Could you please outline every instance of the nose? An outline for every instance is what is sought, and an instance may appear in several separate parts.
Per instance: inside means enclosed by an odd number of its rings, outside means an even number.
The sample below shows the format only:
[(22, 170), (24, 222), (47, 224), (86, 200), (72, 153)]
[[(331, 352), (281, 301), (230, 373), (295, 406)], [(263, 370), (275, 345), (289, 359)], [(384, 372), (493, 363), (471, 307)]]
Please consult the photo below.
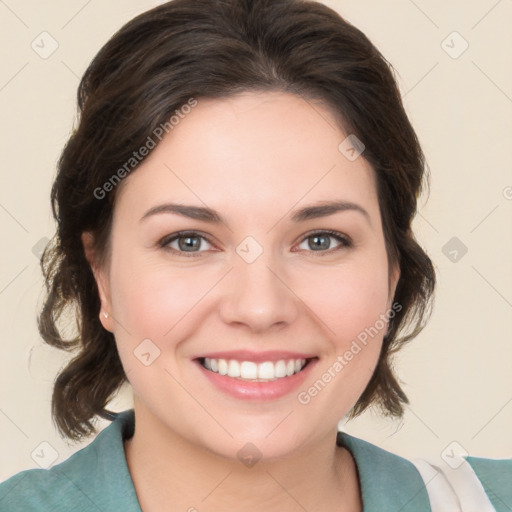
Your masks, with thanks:
[(285, 273), (270, 257), (266, 257), (265, 252), (255, 261), (249, 264), (241, 258), (236, 262), (228, 277), (223, 294), (220, 310), (221, 317), (224, 322), (239, 327), (243, 326), (254, 333), (260, 333), (272, 329), (279, 329), (292, 324), (299, 314), (300, 306), (300, 300), (294, 292), (292, 287), (287, 281)]

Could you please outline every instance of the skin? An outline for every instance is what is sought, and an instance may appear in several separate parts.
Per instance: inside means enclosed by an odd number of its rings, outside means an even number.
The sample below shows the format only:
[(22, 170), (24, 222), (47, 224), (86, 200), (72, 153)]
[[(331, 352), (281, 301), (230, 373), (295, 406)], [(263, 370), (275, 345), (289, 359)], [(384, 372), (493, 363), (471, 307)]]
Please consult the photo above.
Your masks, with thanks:
[[(346, 137), (328, 108), (291, 94), (250, 92), (220, 100), (198, 99), (198, 105), (171, 131), (134, 172), (123, 181), (117, 194), (111, 237), (111, 256), (104, 268), (97, 265), (88, 232), (82, 238), (98, 284), (102, 305), (101, 324), (114, 334), (123, 366), (133, 389), (136, 426), (134, 437), (124, 443), (127, 462), (143, 510), (266, 510), (292, 511), (361, 510), (360, 486), (351, 453), (334, 445), (338, 422), (355, 404), (373, 373), (386, 329), (382, 329), (308, 404), (300, 404), (296, 395), (312, 386), (351, 345), (361, 331), (373, 325), (391, 307), (400, 270), (388, 265), (373, 169), (362, 156), (351, 162), (337, 148)], [(316, 354), (318, 360), (300, 388), (279, 399), (253, 402), (228, 396), (209, 383), (192, 359), (204, 352), (236, 349), (297, 351)], [(166, 212), (140, 220), (151, 207), (170, 202), (214, 208), (226, 223), (212, 224)], [(369, 216), (352, 209), (297, 223), (290, 220), (296, 209), (330, 200), (346, 200), (361, 206)], [(170, 252), (157, 244), (164, 237), (186, 229), (208, 235), (213, 243), (203, 240), (196, 252)], [(250, 265), (236, 253), (237, 246), (249, 235), (264, 249)], [(352, 240), (350, 247), (329, 236), (327, 249), (317, 249), (310, 234), (327, 229), (336, 231)], [(161, 354), (147, 367), (133, 353), (143, 339), (151, 339)], [(249, 441), (258, 448), (263, 458), (250, 468), (240, 462), (236, 453)], [(179, 250), (179, 239), (169, 246)]]

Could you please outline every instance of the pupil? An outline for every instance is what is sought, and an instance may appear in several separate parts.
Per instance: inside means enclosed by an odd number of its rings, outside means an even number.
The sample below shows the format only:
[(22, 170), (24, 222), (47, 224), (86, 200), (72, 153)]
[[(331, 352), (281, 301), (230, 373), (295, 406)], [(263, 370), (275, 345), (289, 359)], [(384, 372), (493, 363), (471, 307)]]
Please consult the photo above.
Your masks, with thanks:
[[(196, 237), (190, 236), (186, 236), (188, 237), (183, 237), (180, 239), (180, 249), (185, 250), (196, 248), (200, 246), (200, 240)], [(181, 241), (185, 241), (182, 243)]]
[[(321, 236), (313, 236), (314, 244), (316, 244), (315, 248), (322, 248), (326, 249), (329, 248), (329, 237), (323, 235)], [(322, 243), (318, 244), (319, 239), (320, 240), (324, 240), (324, 243)]]

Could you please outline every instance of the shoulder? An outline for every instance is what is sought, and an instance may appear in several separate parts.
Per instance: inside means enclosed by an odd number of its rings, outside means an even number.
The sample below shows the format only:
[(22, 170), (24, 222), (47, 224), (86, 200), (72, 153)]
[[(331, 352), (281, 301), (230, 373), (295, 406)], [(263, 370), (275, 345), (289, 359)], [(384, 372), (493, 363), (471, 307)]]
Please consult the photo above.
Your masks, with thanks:
[(497, 511), (504, 510), (512, 510), (512, 458), (504, 459), (495, 459), (474, 457), (468, 456), (466, 459), (482, 485), (487, 495)]
[[(512, 510), (512, 459), (496, 459), (472, 457), (459, 457), (458, 463), (449, 465), (443, 459), (428, 461), (421, 459), (408, 460), (361, 439), (339, 432), (337, 444), (348, 448), (351, 452), (358, 468), (363, 501), (368, 510), (397, 510), (420, 512), (430, 512), (439, 502), (442, 511), (450, 499), (454, 499), (463, 504), (482, 504), (478, 511), (496, 510), (498, 512)], [(379, 509), (379, 503), (385, 502), (385, 506)]]
[(94, 441), (74, 454), (63, 462), (49, 469), (32, 469), (20, 472), (0, 484), (0, 510), (8, 512), (57, 511), (67, 512), (97, 510), (107, 511), (122, 510), (140, 512), (134, 488), (128, 470), (124, 453), (123, 438), (130, 435), (129, 431), (133, 431), (133, 411), (129, 410), (118, 415), (114, 422), (98, 434)]
[(481, 512), (499, 512), (512, 510), (512, 459), (496, 459), (472, 457), (455, 454), (452, 450), (449, 455), (445, 454), (436, 460), (416, 459), (413, 462), (421, 474), (427, 487), (434, 510), (442, 506), (455, 510), (459, 507), (463, 510), (477, 510)]
[(406, 459), (370, 443), (342, 432), (338, 432), (337, 444), (346, 448), (351, 452), (357, 467), (363, 503), (366, 510), (379, 510), (384, 512), (400, 510), (402, 512), (430, 512), (429, 498), (420, 474), (412, 463)]
[[(86, 500), (94, 500), (94, 496), (88, 497), (87, 474), (96, 471), (98, 463), (98, 452), (96, 447), (99, 435), (92, 443), (78, 451), (65, 461), (49, 469), (30, 469), (18, 473), (0, 485), (0, 510), (5, 510), (10, 512), (25, 511), (29, 512), (39, 510), (86, 510)], [(91, 507), (91, 501), (87, 504)]]
[[(66, 480), (62, 474), (57, 473), (58, 466), (50, 470), (38, 469), (26, 470), (16, 474), (0, 485), (0, 510), (10, 512), (25, 511), (29, 512), (43, 510), (65, 510), (72, 503), (77, 503), (76, 493), (72, 486), (72, 479)], [(78, 506), (82, 500), (78, 498)]]

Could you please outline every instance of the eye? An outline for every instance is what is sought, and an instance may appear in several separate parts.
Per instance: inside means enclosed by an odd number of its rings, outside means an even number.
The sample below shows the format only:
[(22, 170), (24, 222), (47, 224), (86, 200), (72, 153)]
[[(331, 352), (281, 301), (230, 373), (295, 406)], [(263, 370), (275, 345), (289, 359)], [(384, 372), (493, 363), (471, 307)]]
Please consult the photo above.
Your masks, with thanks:
[[(213, 245), (209, 238), (205, 235), (194, 231), (179, 232), (166, 236), (158, 242), (158, 245), (165, 250), (188, 257), (200, 257), (202, 252), (205, 252), (204, 248), (204, 244)], [(347, 236), (332, 230), (314, 232), (305, 236), (300, 245), (307, 243), (308, 247), (300, 249), (306, 251), (319, 253), (318, 256), (322, 256), (326, 253), (330, 254), (341, 249), (352, 247), (352, 242)], [(331, 239), (335, 239), (338, 245), (331, 249)]]
[(197, 232), (191, 231), (189, 232), (179, 232), (165, 237), (158, 242), (158, 245), (164, 249), (172, 252), (181, 254), (188, 257), (197, 257), (202, 255), (200, 254), (192, 254), (195, 253), (205, 252), (199, 249), (204, 245), (203, 242), (211, 245), (212, 244), (208, 237)]
[[(307, 247), (301, 249), (303, 250), (321, 253), (330, 253), (346, 248), (352, 247), (352, 241), (346, 236), (341, 233), (334, 231), (317, 231), (306, 236), (301, 243), (301, 245), (307, 242)], [(330, 239), (335, 239), (338, 244), (336, 247), (332, 248)], [(318, 254), (318, 256), (322, 256), (325, 254)]]

